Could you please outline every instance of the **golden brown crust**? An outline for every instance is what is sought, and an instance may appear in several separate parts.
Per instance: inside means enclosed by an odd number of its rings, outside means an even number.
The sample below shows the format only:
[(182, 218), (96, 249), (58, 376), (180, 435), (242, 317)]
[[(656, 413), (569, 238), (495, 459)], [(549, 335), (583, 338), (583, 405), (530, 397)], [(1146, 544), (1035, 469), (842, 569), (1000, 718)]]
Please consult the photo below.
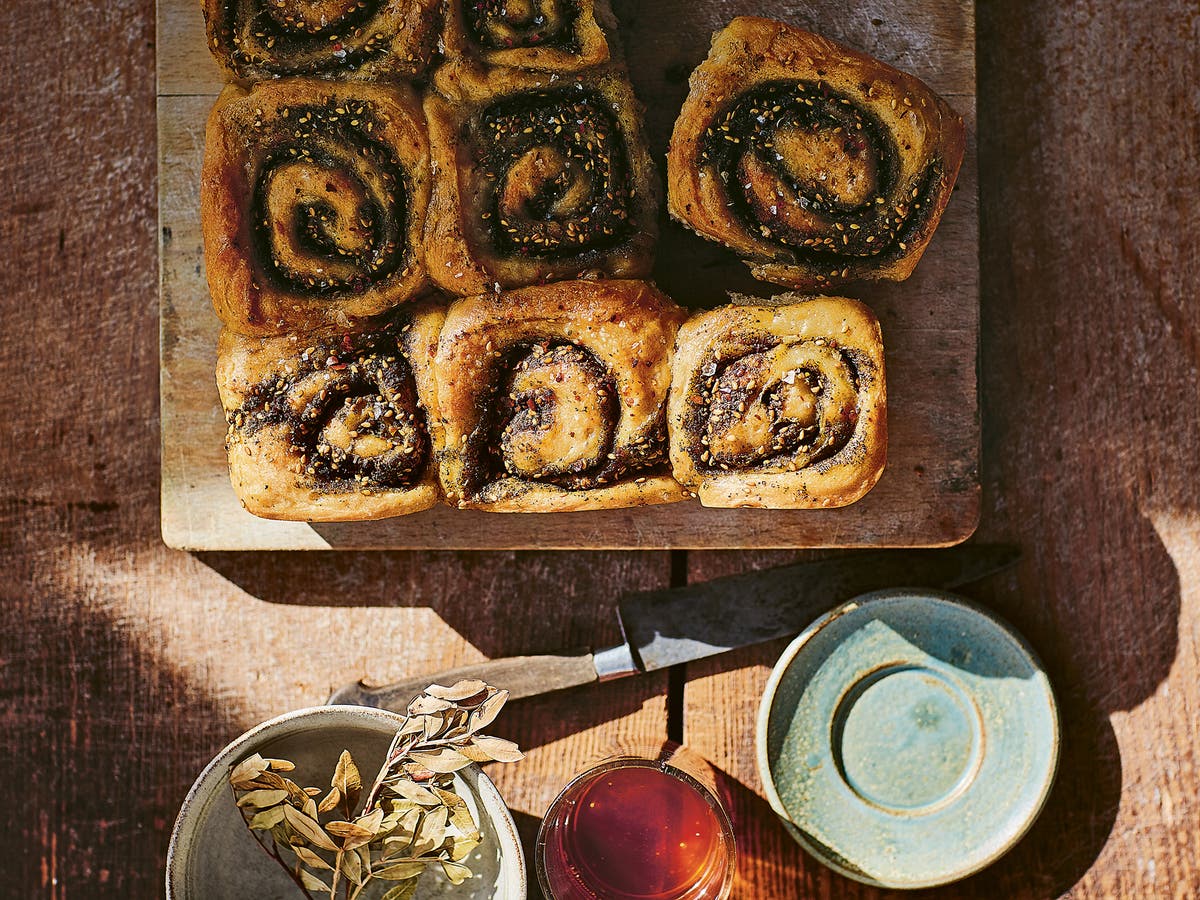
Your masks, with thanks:
[(756, 278), (795, 288), (811, 289), (854, 280), (903, 280), (910, 275), (937, 226), (956, 180), (966, 144), (962, 119), (923, 82), (870, 57), (813, 34), (765, 19), (743, 16), (715, 35), (710, 54), (691, 76), (690, 91), (674, 130), (668, 154), (668, 207), (672, 216), (703, 236), (725, 244), (744, 258)]
[(615, 21), (608, 0), (536, 0), (519, 4), (523, 8), (515, 13), (507, 0), (495, 0), (485, 3), (478, 0), (447, 0), (443, 36), (444, 54), (449, 61), (464, 59), (486, 66), (518, 68), (552, 72), (573, 72), (607, 63), (619, 57)]
[(877, 483), (886, 462), (887, 433), (884, 359), (878, 320), (864, 305), (848, 298), (822, 297), (804, 300), (787, 296), (775, 299), (779, 305), (731, 306), (700, 313), (683, 325), (677, 338), (669, 417), (671, 463), (676, 480), (697, 492), (703, 505), (712, 507), (813, 508), (845, 506), (858, 500)]
[(435, 461), (443, 439), (439, 422), (429, 411), (436, 409), (436, 382), (432, 367), (444, 312), (432, 303), (409, 306), (373, 329), (354, 332), (335, 331), (264, 338), (248, 337), (223, 329), (218, 346), (217, 383), (229, 426), (226, 440), (232, 485), (247, 511), (264, 518), (309, 521), (349, 521), (375, 519), (421, 511), (434, 505), (440, 496)]
[(201, 186), (201, 215), (208, 280), (215, 309), (227, 328), (249, 335), (266, 335), (328, 327), (353, 327), (354, 320), (374, 316), (418, 295), (428, 284), (420, 245), (430, 189), (428, 144), (420, 102), (410, 88), (307, 80), (281, 80), (245, 90), (231, 85), (222, 94), (209, 117)]
[(681, 500), (687, 495), (666, 471), (665, 420), (674, 337), (686, 313), (648, 283), (634, 281), (573, 281), (459, 300), (449, 308), (436, 359), (439, 405), (446, 447), (440, 462), (441, 481), (449, 502), (463, 508), (524, 512), (564, 511), (624, 507)]
[(637, 278), (650, 274), (657, 231), (658, 177), (642, 139), (641, 108), (622, 72), (610, 69), (593, 70), (570, 77), (496, 68), (485, 74), (473, 66), (448, 64), (440, 68), (425, 103), (436, 175), (425, 238), (429, 274), (442, 290), (467, 296), (573, 277)]
[(234, 78), (255, 81), (301, 76), (371, 81), (414, 78), (425, 72), (433, 57), (440, 24), (440, 0), (324, 0), (319, 4), (289, 0), (203, 0), (209, 47), (219, 64)]

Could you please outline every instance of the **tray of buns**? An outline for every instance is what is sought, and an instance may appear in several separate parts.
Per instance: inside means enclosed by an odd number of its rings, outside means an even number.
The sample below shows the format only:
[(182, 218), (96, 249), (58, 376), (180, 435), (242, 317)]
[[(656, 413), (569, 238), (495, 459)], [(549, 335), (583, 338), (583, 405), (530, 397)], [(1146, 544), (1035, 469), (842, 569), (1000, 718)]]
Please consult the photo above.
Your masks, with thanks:
[(931, 1), (856, 5), (719, 2), (391, 0), (315, 5), (247, 0), (159, 0), (157, 41), (161, 298), (162, 534), (169, 546), (190, 550), (294, 549), (749, 548), (952, 545), (972, 534), (979, 514), (977, 362), (979, 287), (973, 3)]

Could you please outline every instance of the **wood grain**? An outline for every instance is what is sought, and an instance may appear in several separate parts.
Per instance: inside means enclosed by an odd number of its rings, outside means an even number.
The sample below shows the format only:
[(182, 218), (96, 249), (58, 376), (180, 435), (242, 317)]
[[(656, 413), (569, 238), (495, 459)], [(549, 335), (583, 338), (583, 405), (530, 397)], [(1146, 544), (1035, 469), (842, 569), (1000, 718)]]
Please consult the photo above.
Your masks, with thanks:
[[(1200, 108), (1191, 89), (1200, 68), (1195, 40), (1200, 16), (1195, 4), (1167, 4), (1149, 21), (1131, 4), (1089, 2), (1070, 7), (1021, 2), (980, 5), (980, 135), (983, 313), (984, 504), (979, 539), (1019, 542), (1026, 553), (1017, 573), (964, 591), (1015, 623), (1044, 658), (1063, 707), (1064, 743), (1058, 783), (1042, 818), (1011, 855), (968, 881), (919, 895), (940, 898), (1188, 898), (1200, 896), (1197, 844), (1200, 698), (1200, 522), (1194, 488), (1200, 468), (1195, 448), (1200, 440), (1196, 286), (1200, 281), (1200, 206), (1179, 194), (1179, 173), (1200, 171)], [(784, 641), (688, 667), (684, 719), (688, 744), (724, 766), (742, 852), (738, 897), (900, 898), (834, 876), (795, 848), (762, 799), (752, 740), (759, 695)], [(793, 560), (796, 554), (689, 553), (689, 578), (698, 579)], [(1155, 128), (1133, 126), (1152, 108)]]
[[(935, 546), (959, 542), (974, 530), (979, 510), (976, 351), (978, 336), (978, 184), (974, 153), (974, 71), (973, 6), (963, 0), (871, 1), (850, 22), (826, 3), (692, 3), (675, 0), (653, 4), (615, 3), (636, 90), (647, 106), (647, 131), (653, 156), (660, 161), (687, 88), (686, 77), (707, 52), (710, 35), (737, 13), (773, 14), (863, 48), (924, 78), (966, 116), (971, 143), (951, 206), (914, 277), (900, 285), (851, 287), (844, 292), (870, 302), (883, 324), (889, 395), (889, 462), (882, 479), (865, 499), (843, 510), (707, 510), (696, 502), (638, 509), (550, 515), (500, 515), (445, 508), (378, 522), (323, 525), (264, 521), (242, 511), (229, 483), (223, 448), (224, 424), (213, 377), (218, 323), (207, 296), (198, 215), (198, 189), (205, 117), (223, 81), (204, 43), (203, 22), (196, 0), (160, 0), (158, 70), (162, 384), (162, 530), (167, 544), (184, 549), (447, 548), (602, 548)], [(721, 303), (727, 289), (768, 296), (774, 289), (753, 281), (734, 255), (665, 220), (655, 277), (677, 301), (692, 307)]]
[[(119, 0), (91, 13), (69, 3), (20, 3), (0, 19), (0, 33), (18, 48), (10, 23), (53, 35), (62, 49), (62, 71), (48, 80), (42, 54), (25, 52), (1, 72), (0, 128), (0, 233), (7, 262), (0, 269), (1, 370), (11, 390), (0, 396), (7, 446), (0, 469), (0, 772), (0, 842), (5, 848), (0, 898), (161, 898), (167, 840), (182, 798), (206, 761), (246, 728), (280, 712), (324, 702), (331, 690), (359, 677), (373, 684), (500, 656), (551, 652), (620, 638), (613, 605), (621, 592), (670, 582), (668, 553), (559, 555), (550, 553), (242, 553), (189, 555), (166, 548), (160, 540), (155, 183), (154, 9), (146, 0)], [(528, 842), (557, 788), (615, 741), (657, 744), (666, 738), (666, 674), (512, 705), (494, 730), (529, 749), (528, 761), (496, 776)]]
[[(9, 56), (0, 71), (0, 247), (0, 368), (5, 445), (0, 470), (0, 769), (2, 898), (159, 898), (167, 834), (185, 790), (207, 759), (246, 725), (289, 706), (310, 703), (348, 675), (382, 678), (509, 653), (551, 651), (612, 636), (606, 610), (617, 592), (666, 582), (666, 554), (434, 553), (182, 554), (159, 543), (156, 291), (154, 10), (149, 0), (116, 0), (95, 8), (65, 0), (14, 0), (0, 21)], [(1064, 705), (1064, 768), (1046, 814), (1012, 855), (968, 883), (917, 897), (1189, 900), (1200, 895), (1200, 689), (1199, 365), (1200, 214), (1192, 188), (1200, 163), (1200, 13), (1192, 0), (1170, 0), (1156, 7), (1110, 0), (1065, 4), (1022, 1), (979, 5), (984, 443), (982, 539), (1019, 540), (1027, 554), (1017, 574), (968, 592), (1015, 622), (1044, 656)], [(684, 719), (687, 740), (726, 773), (741, 846), (737, 899), (881, 897), (817, 867), (796, 848), (759, 799), (746, 737), (761, 680), (779, 645), (731, 655), (690, 670)], [(505, 733), (537, 747), (531, 762), (497, 775), (527, 835), (565, 774), (614, 742), (661, 738), (669, 707), (665, 680), (611, 684), (517, 704), (505, 713)], [(751, 6), (619, 2), (633, 35), (648, 33), (630, 14), (673, 22), (699, 9), (711, 20)], [(690, 553), (692, 577), (753, 568), (797, 554)], [(840, 35), (870, 50), (873, 41), (904, 42), (891, 20), (849, 12), (837, 25)], [(306, 660), (298, 678), (279, 674), (273, 665), (287, 649)], [(829, 4), (793, 2), (795, 22), (811, 21)], [(384, 621), (378, 639), (358, 627)]]

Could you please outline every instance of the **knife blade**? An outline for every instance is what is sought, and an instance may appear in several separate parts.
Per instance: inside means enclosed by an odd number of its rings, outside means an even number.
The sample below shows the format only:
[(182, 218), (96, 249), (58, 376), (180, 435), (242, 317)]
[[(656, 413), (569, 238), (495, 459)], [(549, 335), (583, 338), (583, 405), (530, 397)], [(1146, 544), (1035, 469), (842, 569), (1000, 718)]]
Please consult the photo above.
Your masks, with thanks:
[(461, 679), (479, 679), (509, 691), (513, 700), (586, 684), (654, 671), (799, 632), (820, 615), (859, 594), (890, 587), (924, 587), (953, 589), (1009, 567), (1019, 558), (1019, 549), (1005, 545), (969, 545), (941, 551), (882, 551), (834, 557), (734, 575), (681, 587), (627, 594), (616, 607), (624, 643), (598, 651), (581, 649), (555, 654), (502, 658), (409, 678), (378, 688), (356, 682), (334, 692), (328, 703), (370, 706), (403, 712), (410, 700), (431, 683), (451, 684)]

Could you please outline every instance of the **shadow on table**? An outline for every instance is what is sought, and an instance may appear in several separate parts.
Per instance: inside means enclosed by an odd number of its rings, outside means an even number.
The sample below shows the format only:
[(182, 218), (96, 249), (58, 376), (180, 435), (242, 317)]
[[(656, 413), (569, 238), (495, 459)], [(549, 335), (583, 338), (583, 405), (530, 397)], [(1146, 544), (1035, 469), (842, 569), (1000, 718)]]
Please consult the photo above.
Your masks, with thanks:
[(338, 607), (426, 607), (488, 657), (557, 652), (576, 647), (597, 647), (616, 643), (621, 637), (614, 610), (619, 593), (650, 583), (664, 585), (669, 564), (665, 554), (657, 556), (602, 552), (458, 552), (319, 551), (313, 552), (209, 552), (196, 554), (197, 558), (254, 598), (270, 603)]
[[(1092, 121), (1120, 121), (1173, 60), (1171, 48), (1146, 33), (1155, 27), (1133, 9), (1100, 19), (1026, 0), (1008, 4), (978, 4), (979, 142), (981, 189), (983, 479), (985, 538), (1021, 537), (1027, 555), (1011, 584), (990, 586), (983, 599), (1027, 635), (1045, 661), (1063, 713), (1063, 752), (1057, 785), (1044, 815), (1013, 854), (963, 885), (977, 896), (1052, 897), (1070, 890), (1099, 858), (1117, 818), (1123, 779), (1145, 783), (1153, 754), (1127, 732), (1124, 760), (1110, 718), (1112, 712), (1136, 710), (1167, 679), (1180, 647), (1181, 583), (1175, 562), (1145, 511), (1158, 507), (1196, 516), (1200, 419), (1190, 412), (1196, 392), (1195, 254), (1175, 238), (1181, 228), (1168, 200), (1151, 216), (1125, 215), (1137, 197), (1169, 195), (1172, 170), (1187, 163), (1182, 119), (1155, 133), (1117, 160), (1091, 131)], [(1133, 868), (1133, 858), (1168, 854), (1157, 809), (1137, 810), (1138, 837), (1115, 836), (1101, 878), (1077, 889), (1142, 895), (1153, 890)], [(1115, 43), (1155, 47), (1137, 70), (1112, 74), (1103, 50)], [(1166, 724), (1153, 737), (1169, 738)], [(1062, 66), (1067, 47), (1074, 63)]]
[(167, 848), (175, 817), (193, 779), (222, 746), (242, 731), (221, 699), (207, 694), (192, 678), (152, 652), (115, 617), (99, 613), (75, 592), (88, 586), (63, 586), (46, 607), (52, 615), (11, 617), (0, 630), (0, 656), (8, 676), (0, 690), (4, 721), (0, 760), (11, 774), (0, 831), (0, 842), (10, 848), (0, 897), (31, 897), (148, 898), (162, 896)]

